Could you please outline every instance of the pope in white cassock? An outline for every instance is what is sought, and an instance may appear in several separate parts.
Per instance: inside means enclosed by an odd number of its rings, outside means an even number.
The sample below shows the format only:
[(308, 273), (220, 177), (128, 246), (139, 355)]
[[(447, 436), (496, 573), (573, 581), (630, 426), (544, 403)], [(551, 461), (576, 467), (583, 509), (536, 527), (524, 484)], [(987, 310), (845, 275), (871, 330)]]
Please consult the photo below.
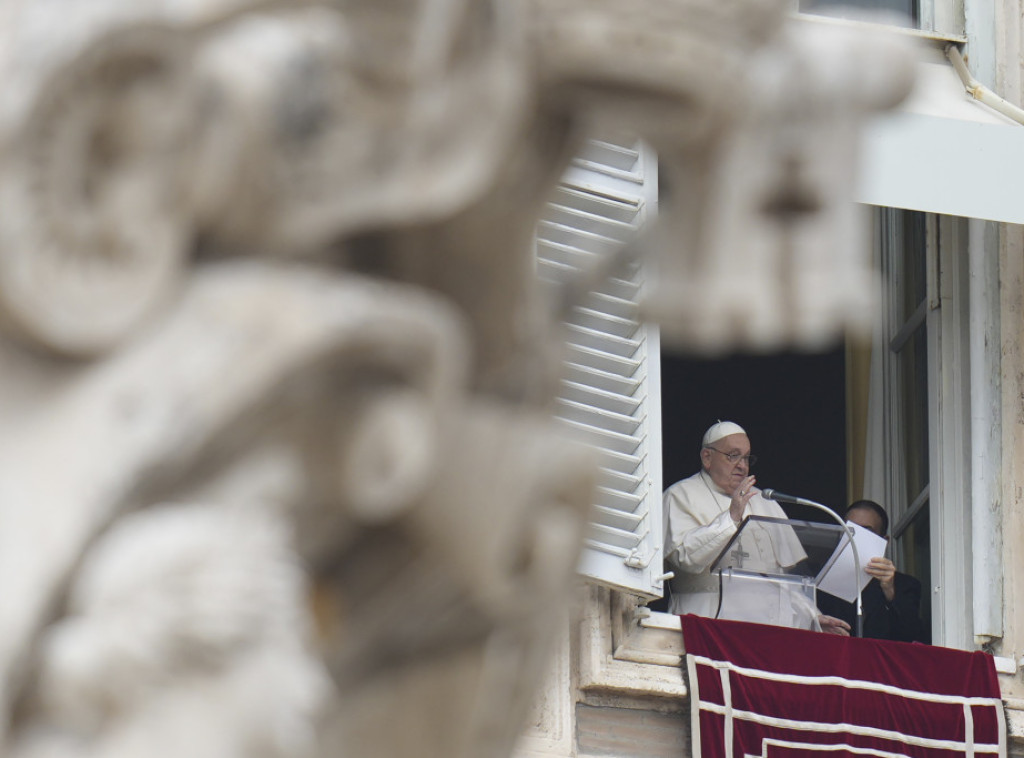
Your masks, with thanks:
[[(703, 438), (700, 453), (702, 469), (697, 473), (668, 487), (663, 496), (665, 527), (665, 558), (675, 575), (670, 584), (669, 613), (715, 617), (719, 611), (719, 578), (708, 569), (736, 533), (744, 518), (751, 515), (786, 518), (786, 514), (775, 502), (764, 499), (754, 486), (755, 478), (749, 474), (751, 464), (755, 461), (748, 436), (743, 428), (730, 421), (719, 421), (708, 429)], [(848, 624), (820, 613), (803, 595), (779, 586), (760, 584), (755, 590), (747, 592), (737, 583), (728, 592), (730, 612), (721, 617), (848, 634)], [(779, 574), (799, 563), (807, 555), (790, 527), (753, 522), (747, 525), (739, 541), (733, 545), (735, 556), (731, 564), (749, 571)]]

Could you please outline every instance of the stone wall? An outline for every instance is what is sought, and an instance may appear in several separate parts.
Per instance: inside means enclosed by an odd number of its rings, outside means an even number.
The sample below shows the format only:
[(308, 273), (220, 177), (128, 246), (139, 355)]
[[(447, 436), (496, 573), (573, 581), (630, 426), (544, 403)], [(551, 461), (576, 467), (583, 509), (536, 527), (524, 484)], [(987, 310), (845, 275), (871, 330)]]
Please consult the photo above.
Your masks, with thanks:
[(620, 758), (680, 758), (689, 754), (689, 738), (688, 717), (679, 713), (662, 713), (651, 710), (586, 705), (582, 703), (576, 705), (576, 742), (578, 754), (582, 756), (616, 756)]

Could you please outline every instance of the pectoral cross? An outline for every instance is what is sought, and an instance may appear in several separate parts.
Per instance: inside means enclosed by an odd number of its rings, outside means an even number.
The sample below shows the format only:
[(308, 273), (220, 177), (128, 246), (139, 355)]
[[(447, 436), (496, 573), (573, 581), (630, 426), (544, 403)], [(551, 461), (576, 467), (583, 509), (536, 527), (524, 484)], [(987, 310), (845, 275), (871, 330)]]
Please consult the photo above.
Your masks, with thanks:
[(743, 568), (743, 559), (750, 557), (749, 553), (744, 551), (741, 544), (737, 544), (736, 548), (730, 554), (732, 557), (736, 568)]

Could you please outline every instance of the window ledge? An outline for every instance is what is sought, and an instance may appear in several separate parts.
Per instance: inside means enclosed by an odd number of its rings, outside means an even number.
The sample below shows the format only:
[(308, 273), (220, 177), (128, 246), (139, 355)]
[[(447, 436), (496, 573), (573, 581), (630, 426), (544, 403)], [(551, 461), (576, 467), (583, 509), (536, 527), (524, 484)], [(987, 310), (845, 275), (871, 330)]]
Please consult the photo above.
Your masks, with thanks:
[(648, 611), (644, 614), (645, 608), (638, 608), (640, 626), (646, 628), (681, 631), (681, 622), (679, 616), (667, 613)]
[[(671, 699), (679, 709), (687, 693), (682, 671), (683, 644), (678, 625), (672, 630), (670, 621), (666, 626), (643, 626), (637, 622), (637, 599), (591, 584), (580, 625), (579, 670), (580, 690), (589, 695), (650, 699)], [(656, 614), (671, 619), (668, 614)]]

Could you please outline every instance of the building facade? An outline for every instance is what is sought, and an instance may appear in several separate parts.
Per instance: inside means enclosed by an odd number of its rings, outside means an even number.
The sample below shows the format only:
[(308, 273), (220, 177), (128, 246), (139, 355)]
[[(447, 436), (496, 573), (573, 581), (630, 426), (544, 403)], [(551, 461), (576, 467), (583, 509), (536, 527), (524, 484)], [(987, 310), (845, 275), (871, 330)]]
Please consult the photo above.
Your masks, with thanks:
[[(872, 338), (846, 340), (847, 488), (850, 500), (868, 496), (888, 505), (892, 518), (892, 553), (898, 568), (921, 577), (926, 593), (924, 608), (934, 644), (994, 655), (1007, 714), (1010, 754), (1024, 755), (1024, 395), (1024, 192), (1019, 185), (1024, 129), (1012, 107), (998, 112), (966, 94), (973, 81), (1012, 104), (1024, 103), (1020, 40), (1024, 26), (1020, 1), (924, 0), (912, 3), (854, 3), (910, 14), (899, 33), (919, 41), (919, 85), (901, 112), (868, 129), (858, 197), (871, 217), (870, 249), (884, 281)], [(578, 607), (566, 611), (566, 633), (519, 749), (520, 756), (688, 756), (688, 701), (680, 663), (685, 648), (676, 618), (646, 608), (662, 585), (660, 491), (671, 482), (661, 481), (659, 346), (657, 331), (636, 324), (629, 331), (628, 287), (643, 291), (643, 270), (616, 280), (618, 298), (603, 294), (618, 332), (599, 345), (598, 302), (584, 314), (591, 322), (573, 327), (583, 345), (576, 349), (562, 415), (605, 450), (603, 488), (583, 565)], [(603, 198), (616, 197), (620, 231), (657, 212), (656, 160), (642, 151), (597, 142), (566, 176), (562, 200), (594, 191)], [(588, 241), (571, 233), (573, 223), (562, 207), (538, 232), (542, 262)], [(822, 19), (832, 2), (806, 3), (797, 8), (803, 24), (860, 23)], [(585, 376), (608, 383), (617, 370), (632, 381), (588, 390)], [(589, 220), (588, 231), (614, 240), (614, 232)], [(968, 77), (957, 71), (957, 58), (966, 61)]]

